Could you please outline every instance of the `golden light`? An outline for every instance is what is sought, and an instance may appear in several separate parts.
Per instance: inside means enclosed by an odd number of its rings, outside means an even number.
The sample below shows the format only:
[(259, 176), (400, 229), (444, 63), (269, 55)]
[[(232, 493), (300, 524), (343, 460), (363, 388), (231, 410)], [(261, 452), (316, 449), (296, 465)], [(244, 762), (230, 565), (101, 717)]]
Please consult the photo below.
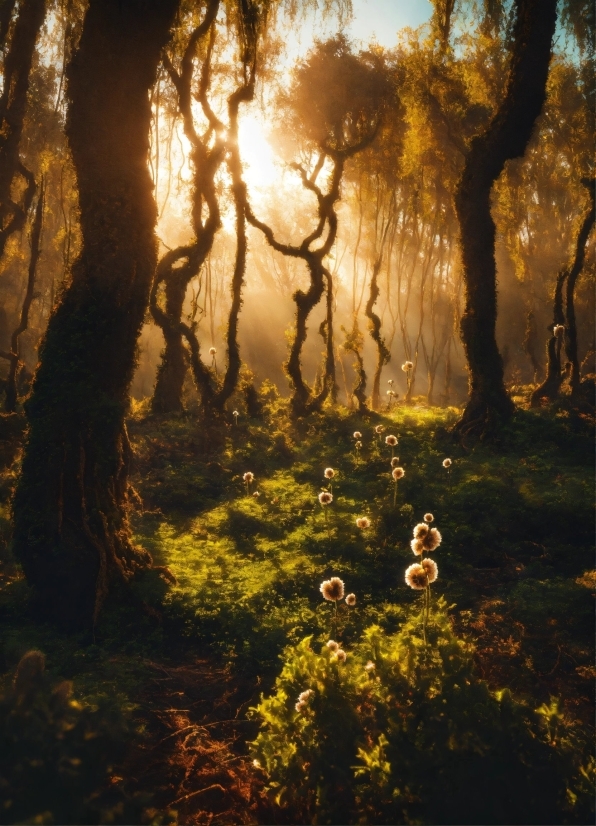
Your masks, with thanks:
[(258, 200), (264, 196), (266, 190), (281, 181), (282, 173), (280, 165), (276, 162), (274, 152), (266, 136), (266, 125), (263, 118), (256, 113), (242, 115), (239, 122), (239, 143), (244, 169), (244, 178), (249, 190), (251, 198)]

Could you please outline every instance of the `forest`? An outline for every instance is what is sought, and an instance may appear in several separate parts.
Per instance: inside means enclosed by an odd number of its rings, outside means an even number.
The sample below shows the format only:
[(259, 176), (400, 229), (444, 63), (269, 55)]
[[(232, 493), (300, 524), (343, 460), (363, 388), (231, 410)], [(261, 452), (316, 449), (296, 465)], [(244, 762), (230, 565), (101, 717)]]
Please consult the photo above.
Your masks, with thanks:
[[(594, 822), (594, 597), (594, 439), (596, 371), (595, 8), (591, 0), (408, 0), (426, 16), (420, 24), (391, 29), (397, 2), (352, 0), (0, 0), (0, 824), (247, 824), (589, 824)], [(364, 35), (367, 10), (387, 15), (387, 31)]]

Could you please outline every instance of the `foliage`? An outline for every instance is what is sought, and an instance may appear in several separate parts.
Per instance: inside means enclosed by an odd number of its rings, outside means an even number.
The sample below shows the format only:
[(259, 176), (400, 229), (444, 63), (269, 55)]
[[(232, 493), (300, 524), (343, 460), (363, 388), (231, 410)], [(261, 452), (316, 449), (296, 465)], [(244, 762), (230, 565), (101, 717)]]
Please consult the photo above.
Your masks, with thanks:
[[(544, 705), (535, 713), (514, 699), (508, 689), (494, 693), (475, 674), (472, 661), (473, 645), (454, 635), (444, 599), (431, 616), (427, 647), (421, 638), (418, 612), (410, 612), (398, 633), (388, 636), (377, 626), (369, 626), (343, 665), (324, 644), (319, 655), (312, 649), (310, 637), (285, 652), (285, 663), (272, 697), (263, 699), (255, 711), (261, 719), (261, 731), (253, 745), (254, 755), (266, 774), (269, 789), (279, 804), (297, 812), (304, 822), (429, 823), (523, 823), (583, 822), (590, 808), (590, 770), (577, 761), (578, 732), (565, 721), (556, 704)], [(314, 692), (301, 712), (294, 708), (299, 693), (308, 690)]]
[(72, 684), (68, 681), (56, 682), (44, 672), (45, 657), (36, 650), (26, 653), (19, 662), (13, 684), (0, 698), (0, 785), (3, 801), (2, 822), (53, 823), (96, 823), (135, 822), (140, 816), (143, 800), (127, 800), (116, 787), (108, 789), (114, 761), (122, 758), (129, 731), (117, 705), (105, 698), (93, 706), (81, 703), (72, 697)]

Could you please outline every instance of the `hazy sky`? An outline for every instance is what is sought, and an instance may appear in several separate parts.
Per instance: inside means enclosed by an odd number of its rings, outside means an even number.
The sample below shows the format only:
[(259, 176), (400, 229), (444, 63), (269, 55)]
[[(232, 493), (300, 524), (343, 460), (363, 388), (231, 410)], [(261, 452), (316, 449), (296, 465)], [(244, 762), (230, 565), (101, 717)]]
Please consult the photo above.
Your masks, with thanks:
[(429, 19), (432, 9), (430, 0), (353, 0), (354, 20), (351, 27), (351, 32), (354, 38), (367, 42), (374, 36), (381, 45), (389, 47), (395, 45), (397, 31), (407, 26), (415, 28)]

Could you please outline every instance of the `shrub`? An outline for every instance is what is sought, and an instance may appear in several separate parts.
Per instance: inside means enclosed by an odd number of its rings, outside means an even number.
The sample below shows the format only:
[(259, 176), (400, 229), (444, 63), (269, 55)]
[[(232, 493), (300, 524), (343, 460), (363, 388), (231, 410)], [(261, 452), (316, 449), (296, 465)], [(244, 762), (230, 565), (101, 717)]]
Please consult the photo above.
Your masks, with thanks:
[[(302, 822), (329, 823), (541, 823), (584, 822), (590, 811), (589, 769), (581, 765), (578, 732), (564, 720), (556, 704), (535, 711), (513, 698), (508, 689), (494, 693), (474, 672), (472, 643), (454, 635), (443, 599), (426, 629), (428, 645), (424, 644), (419, 613), (412, 613), (397, 634), (385, 635), (378, 626), (370, 626), (342, 665), (325, 646), (317, 654), (309, 637), (289, 651), (272, 697), (263, 700), (255, 711), (262, 721), (261, 731), (253, 744), (254, 756), (267, 775), (269, 791)], [(298, 695), (309, 688), (313, 693), (302, 711), (294, 709)]]

